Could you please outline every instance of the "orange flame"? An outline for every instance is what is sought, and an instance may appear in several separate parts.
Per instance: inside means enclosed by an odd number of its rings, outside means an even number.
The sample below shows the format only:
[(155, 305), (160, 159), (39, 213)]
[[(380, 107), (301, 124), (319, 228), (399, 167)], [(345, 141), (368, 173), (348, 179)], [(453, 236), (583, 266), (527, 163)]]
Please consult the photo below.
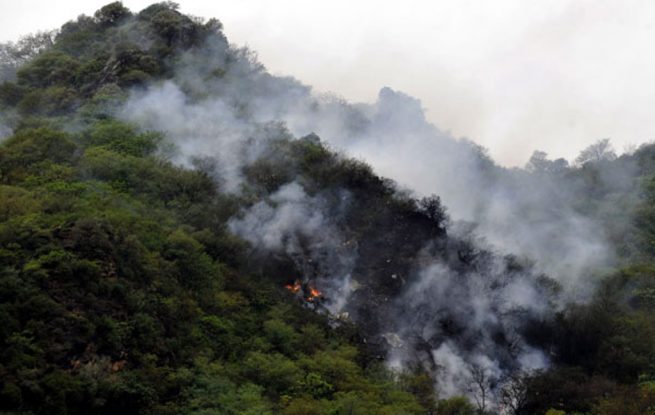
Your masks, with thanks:
[(293, 284), (287, 284), (283, 287), (289, 291), (294, 294), (302, 293), (305, 301), (312, 302), (318, 299), (323, 297), (322, 292), (315, 288), (308, 285), (303, 286), (302, 280), (296, 279)]
[(310, 287), (309, 292), (309, 294), (307, 298), (307, 301), (313, 301), (318, 298), (322, 297), (322, 292), (314, 288)]
[(296, 280), (293, 285), (291, 284), (289, 284), (285, 285), (285, 288), (291, 292), (295, 294), (299, 292), (301, 290), (302, 286), (301, 282), (298, 280)]

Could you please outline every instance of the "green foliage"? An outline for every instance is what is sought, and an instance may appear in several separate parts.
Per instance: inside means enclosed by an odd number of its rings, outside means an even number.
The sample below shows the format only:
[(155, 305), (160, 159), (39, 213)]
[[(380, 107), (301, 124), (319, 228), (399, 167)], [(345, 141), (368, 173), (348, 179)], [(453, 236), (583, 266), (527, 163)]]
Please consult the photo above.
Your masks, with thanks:
[(95, 124), (90, 130), (88, 137), (88, 142), (90, 146), (101, 146), (120, 154), (139, 157), (143, 157), (154, 153), (162, 139), (161, 135), (151, 132), (139, 134), (134, 126), (126, 124), (113, 120), (104, 120)]
[(243, 370), (245, 375), (256, 380), (257, 383), (263, 385), (270, 396), (278, 396), (291, 393), (291, 389), (301, 380), (302, 371), (294, 361), (278, 353), (273, 353), (251, 352), (245, 359), (243, 363)]
[(6, 107), (16, 106), (21, 100), (25, 92), (25, 88), (11, 82), (5, 82), (0, 85), (0, 106), (8, 106)]
[(610, 396), (600, 400), (594, 407), (592, 411), (593, 414), (604, 415), (651, 415), (655, 414), (655, 387), (651, 384), (647, 384), (638, 388), (632, 389), (625, 389), (621, 388), (616, 391)]
[(74, 81), (76, 73), (79, 67), (77, 60), (63, 52), (53, 50), (44, 52), (28, 64), (22, 67), (17, 73), (18, 83), (27, 87), (42, 88), (53, 86), (65, 86), (70, 84)]
[[(275, 279), (254, 276), (245, 264), (246, 244), (226, 231), (226, 221), (240, 209), (242, 201), (222, 193), (206, 171), (179, 168), (159, 155), (164, 137), (100, 115), (95, 99), (106, 91), (110, 101), (119, 91), (107, 86), (79, 106), (90, 117), (78, 133), (63, 133), (55, 120), (24, 114), (17, 132), (0, 145), (0, 342), (4, 353), (0, 357), (0, 410), (35, 413), (192, 413), (205, 414), (340, 413), (421, 414), (422, 406), (391, 376), (368, 375), (349, 335), (331, 329), (326, 318), (288, 300)], [(20, 100), (65, 87), (32, 85), (27, 70), (21, 79), (31, 90)], [(96, 27), (94, 22), (80, 19), (65, 29), (64, 39)], [(43, 114), (51, 111), (42, 108), (31, 112)]]
[(77, 96), (74, 90), (70, 88), (62, 86), (54, 86), (43, 89), (31, 90), (24, 95), (16, 107), (22, 115), (43, 115), (50, 116), (61, 115), (66, 113), (73, 109), (77, 101)]
[(121, 2), (118, 1), (108, 4), (97, 11), (94, 15), (94, 17), (98, 23), (102, 26), (111, 26), (116, 25), (120, 23), (132, 15), (128, 8), (123, 6)]
[(441, 415), (472, 415), (476, 414), (476, 411), (472, 404), (464, 397), (455, 397), (443, 400), (440, 400), (437, 406), (436, 414)]
[(38, 173), (48, 162), (67, 164), (72, 162), (74, 158), (75, 146), (70, 136), (62, 132), (43, 128), (37, 129), (24, 129), (6, 141), (0, 151), (0, 180), (5, 183), (13, 183), (24, 179), (30, 174)]
[[(340, 209), (344, 192), (350, 194), (343, 220), (349, 242), (354, 240), (369, 275), (393, 275), (432, 240), (446, 234), (447, 213), (437, 196), (416, 200), (376, 174), (366, 163), (338, 156), (312, 134), (296, 141), (282, 125), (270, 126), (269, 152), (244, 169), (243, 196), (227, 195), (211, 176), (217, 166), (198, 160), (194, 169), (179, 167), (166, 159), (166, 136), (115, 120), (111, 115), (133, 88), (168, 79), (186, 51), (199, 46), (209, 36), (222, 37), (221, 23), (184, 16), (173, 2), (156, 3), (135, 15), (116, 1), (97, 11), (93, 17), (82, 16), (64, 25), (55, 38), (50, 33), (0, 51), (11, 73), (0, 86), (0, 110), (14, 134), (0, 144), (0, 350), (0, 409), (3, 413), (290, 414), (471, 414), (476, 412), (464, 397), (436, 400), (433, 380), (421, 369), (395, 375), (380, 366), (356, 335), (357, 328), (345, 323), (335, 330), (332, 321), (297, 303), (281, 288), (280, 277), (269, 264), (251, 256), (246, 243), (228, 232), (228, 219), (295, 179), (301, 181), (306, 193), (324, 198), (330, 206)], [(615, 157), (604, 141), (589, 148), (580, 168), (571, 171), (537, 153), (530, 164), (534, 173), (562, 174), (585, 189), (577, 207), (607, 220), (607, 230), (627, 266), (604, 277), (590, 304), (566, 305), (553, 321), (536, 322), (531, 342), (551, 351), (554, 368), (525, 376), (525, 413), (653, 413), (655, 405), (655, 266), (655, 150), (647, 145), (628, 159)], [(633, 160), (639, 168), (628, 189), (603, 182), (602, 174)], [(228, 81), (224, 67), (207, 70), (217, 82)], [(600, 201), (615, 200), (614, 209), (599, 212)], [(478, 161), (482, 167), (493, 164), (481, 148)], [(403, 289), (390, 283), (388, 291)]]
[(423, 407), (430, 411), (434, 411), (437, 409), (437, 405), (435, 401), (434, 385), (434, 381), (425, 371), (418, 369), (412, 371), (408, 371), (401, 374), (400, 381), (403, 388), (414, 395)]

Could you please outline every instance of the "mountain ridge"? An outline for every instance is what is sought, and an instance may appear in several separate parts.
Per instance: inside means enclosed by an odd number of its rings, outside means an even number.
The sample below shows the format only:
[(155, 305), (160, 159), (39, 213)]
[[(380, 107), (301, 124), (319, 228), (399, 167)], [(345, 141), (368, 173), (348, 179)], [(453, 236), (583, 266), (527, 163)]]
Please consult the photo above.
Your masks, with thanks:
[[(524, 224), (540, 242), (536, 225), (570, 212), (572, 220), (554, 228), (553, 239), (566, 224), (600, 230), (624, 267), (599, 281), (596, 261), (565, 269), (594, 282), (588, 302), (571, 302), (566, 280), (547, 275), (524, 251), (515, 256), (480, 240), (476, 226), (453, 219), (438, 196), (419, 197), (378, 174), (366, 163), (335, 152), (320, 134), (294, 135), (316, 124), (312, 120), (338, 114), (339, 131), (366, 131), (387, 144), (383, 129), (399, 137), (419, 131), (434, 134), (412, 105), (397, 113), (410, 98), (385, 88), (373, 120), (338, 100), (316, 103), (322, 109), (304, 120), (294, 106), (306, 103), (308, 88), (290, 79), (271, 77), (250, 51), (229, 45), (217, 20), (204, 21), (180, 14), (175, 3), (163, 2), (133, 14), (117, 2), (66, 24), (54, 37), (37, 37), (28, 58), (2, 62), (5, 82), (0, 85), (1, 120), (12, 132), (0, 146), (0, 254), (2, 261), (2, 409), (14, 413), (333, 413), (473, 413), (477, 412), (544, 413), (550, 408), (604, 414), (631, 401), (636, 414), (653, 407), (652, 340), (638, 344), (653, 329), (651, 211), (652, 146), (618, 158), (607, 151), (572, 168), (535, 154), (527, 171), (512, 172), (498, 167), (476, 145), (443, 138), (455, 159), (472, 178), (482, 173), (490, 193), (515, 193), (520, 215), (540, 205), (551, 194), (523, 196), (526, 182), (556, 187), (570, 182), (576, 185)], [(477, 198), (474, 212), (501, 199)], [(390, 371), (383, 362), (404, 368)], [(607, 218), (619, 218), (596, 229)]]

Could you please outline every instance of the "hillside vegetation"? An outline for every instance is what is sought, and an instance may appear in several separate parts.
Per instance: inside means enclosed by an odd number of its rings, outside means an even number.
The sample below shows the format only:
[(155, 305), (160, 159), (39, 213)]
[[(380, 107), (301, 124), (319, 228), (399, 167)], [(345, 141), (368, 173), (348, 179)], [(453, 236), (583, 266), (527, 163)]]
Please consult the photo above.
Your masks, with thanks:
[[(465, 327), (453, 310), (427, 317), (463, 349), (488, 340), (503, 363), (504, 379), (474, 378), (467, 396), (446, 396), (447, 387), (433, 379), (440, 369), (429, 364), (433, 339), (411, 338), (411, 362), (401, 370), (389, 370), (385, 359), (393, 347), (388, 332), (403, 328), (390, 318), (404, 301), (417, 264), (427, 255), (438, 258), (464, 280), (480, 270), (492, 289), (525, 280), (545, 302), (556, 303), (561, 286), (522, 258), (491, 252), (450, 231), (451, 222), (438, 196), (418, 198), (377, 174), (366, 164), (333, 151), (317, 136), (295, 137), (281, 124), (256, 126), (267, 138), (263, 149), (241, 168), (237, 192), (220, 179), (221, 163), (210, 156), (179, 163), (176, 146), (165, 131), (147, 129), (116, 115), (130, 94), (173, 78), (180, 63), (209, 42), (221, 51), (223, 66), (205, 71), (213, 86), (236, 81), (229, 74), (257, 66), (249, 52), (229, 45), (218, 20), (205, 21), (181, 14), (173, 2), (157, 3), (135, 14), (116, 2), (55, 30), (0, 47), (0, 133), (7, 132), (0, 148), (0, 412), (10, 414), (425, 414), (513, 413), (518, 414), (655, 414), (655, 147), (645, 146), (625, 156), (587, 158), (574, 167), (559, 168), (537, 157), (523, 174), (557, 176), (557, 180), (580, 182), (578, 210), (603, 221), (619, 258), (619, 267), (598, 275), (594, 296), (588, 303), (567, 303), (547, 314), (501, 309), (498, 314), (512, 323), (511, 331), (500, 321), (480, 332)], [(298, 196), (339, 215), (323, 219), (319, 240), (335, 239), (335, 247), (318, 244), (313, 227), (294, 241), (296, 252), (267, 250), (234, 229), (247, 229), (249, 213), (294, 202)], [(350, 296), (348, 313), (333, 314), (329, 292), (308, 295), (311, 283), (320, 282), (327, 269), (315, 259), (317, 255), (333, 269), (348, 269), (360, 287)], [(521, 346), (541, 349), (550, 357), (548, 368), (524, 372), (514, 361), (515, 333), (521, 336)], [(630, 163), (629, 186), (611, 186), (602, 174)], [(403, 308), (405, 313), (423, 317), (424, 309)], [(191, 84), (188, 94), (204, 99)], [(493, 163), (480, 152), (481, 163)]]

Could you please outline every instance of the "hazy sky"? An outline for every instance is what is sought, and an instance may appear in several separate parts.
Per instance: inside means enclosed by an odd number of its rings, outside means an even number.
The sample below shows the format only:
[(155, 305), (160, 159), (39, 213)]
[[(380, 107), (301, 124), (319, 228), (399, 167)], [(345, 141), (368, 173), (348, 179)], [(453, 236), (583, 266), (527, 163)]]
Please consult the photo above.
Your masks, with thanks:
[[(617, 150), (655, 139), (655, 47), (655, 1), (645, 0), (558, 0), (528, 1), (522, 0), (488, 1), (480, 0), (420, 1), (340, 0), (318, 1), (294, 0), (224, 0), (220, 1), (180, 0), (182, 12), (205, 17), (216, 17), (224, 23), (226, 34), (232, 43), (247, 45), (258, 52), (261, 61), (275, 74), (291, 75), (321, 91), (331, 91), (352, 101), (373, 101), (382, 86), (389, 86), (421, 99), (431, 121), (458, 136), (466, 136), (489, 148), (493, 157), (507, 165), (523, 165), (535, 148), (543, 150), (553, 157), (574, 158), (580, 150), (599, 138), (610, 137)], [(0, 0), (0, 41), (14, 40), (21, 34), (56, 27), (82, 13), (90, 14), (110, 0), (59, 1), (45, 0)], [(136, 12), (153, 1), (127, 0), (122, 3)]]

